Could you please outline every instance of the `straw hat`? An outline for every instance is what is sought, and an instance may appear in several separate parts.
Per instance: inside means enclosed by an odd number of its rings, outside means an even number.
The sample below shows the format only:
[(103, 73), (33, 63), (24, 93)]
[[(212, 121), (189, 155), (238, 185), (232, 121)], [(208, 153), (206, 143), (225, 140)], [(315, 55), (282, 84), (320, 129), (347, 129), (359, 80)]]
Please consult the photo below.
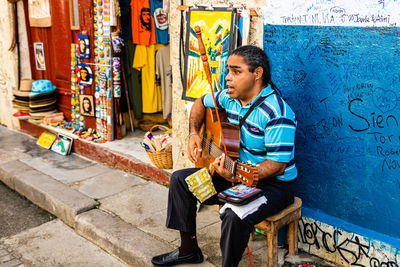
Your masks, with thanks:
[(29, 99), (30, 91), (23, 91), (17, 90), (13, 92), (13, 94), (15, 97), (19, 97), (18, 99), (22, 100), (29, 101)]
[[(25, 101), (29, 101), (29, 96), (32, 88), (32, 84), (33, 80), (29, 79), (23, 79), (21, 80), (20, 81), (20, 85), (19, 90), (15, 90), (13, 93), (14, 96), (20, 100)], [(28, 97), (27, 99), (25, 98)]]
[(26, 92), (30, 92), (32, 89), (32, 82), (35, 80), (27, 79), (22, 79), (20, 82), (20, 86), (19, 91)]

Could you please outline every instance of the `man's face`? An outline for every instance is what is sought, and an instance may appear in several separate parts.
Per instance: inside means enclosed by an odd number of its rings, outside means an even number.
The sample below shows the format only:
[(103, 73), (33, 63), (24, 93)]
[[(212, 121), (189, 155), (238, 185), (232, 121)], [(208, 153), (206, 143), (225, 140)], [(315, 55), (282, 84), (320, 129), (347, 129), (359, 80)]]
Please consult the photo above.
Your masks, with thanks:
[(80, 40), (80, 52), (83, 53), (84, 53), (86, 49), (86, 45), (84, 40)]
[(228, 73), (226, 77), (227, 92), (232, 98), (236, 98), (240, 100), (245, 100), (253, 95), (253, 91), (252, 90), (255, 84), (256, 78), (255, 72), (250, 72), (249, 67), (244, 60), (243, 56), (234, 55), (230, 55), (227, 62), (227, 67)]
[(86, 69), (81, 69), (81, 78), (83, 81), (87, 81), (88, 79), (88, 73)]
[(90, 105), (89, 100), (85, 99), (83, 102), (83, 107), (84, 111), (89, 111), (90, 107)]
[(150, 11), (142, 11), (142, 17), (144, 22), (146, 23), (150, 23), (151, 17), (151, 15)]

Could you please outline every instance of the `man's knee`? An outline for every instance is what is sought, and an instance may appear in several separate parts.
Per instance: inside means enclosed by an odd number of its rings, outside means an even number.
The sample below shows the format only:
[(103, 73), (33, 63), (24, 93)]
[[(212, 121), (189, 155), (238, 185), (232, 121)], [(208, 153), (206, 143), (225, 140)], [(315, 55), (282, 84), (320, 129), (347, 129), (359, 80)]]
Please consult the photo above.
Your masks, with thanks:
[(243, 229), (243, 230), (247, 230), (250, 233), (252, 231), (252, 227), (254, 227), (244, 220), (240, 219), (235, 212), (234, 213), (230, 208), (226, 209), (224, 213), (220, 215), (221, 220), (223, 225), (230, 228), (235, 227), (239, 227)]
[(172, 173), (170, 180), (170, 188), (175, 188), (176, 186), (180, 186), (184, 183), (186, 183), (185, 180), (186, 176), (187, 178), (186, 171), (184, 169), (182, 170), (178, 170)]
[(237, 216), (235, 212), (234, 212), (229, 208), (227, 209), (226, 209), (224, 213), (220, 215), (220, 217), (224, 224), (230, 224), (232, 225), (241, 224), (245, 222), (243, 221)]
[(220, 217), (223, 222), (230, 223), (240, 220), (240, 218), (229, 208), (227, 208), (220, 216)]

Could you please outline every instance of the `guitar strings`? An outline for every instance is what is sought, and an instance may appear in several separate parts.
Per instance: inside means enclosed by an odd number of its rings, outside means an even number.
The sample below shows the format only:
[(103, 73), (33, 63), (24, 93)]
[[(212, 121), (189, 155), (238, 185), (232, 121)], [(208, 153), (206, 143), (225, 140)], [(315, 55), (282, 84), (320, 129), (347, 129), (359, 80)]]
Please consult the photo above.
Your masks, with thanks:
[[(211, 141), (203, 137), (202, 140), (202, 147), (204, 148), (208, 148), (207, 150), (211, 156), (215, 158), (223, 154), (223, 151), (213, 142), (209, 142)], [(227, 156), (225, 158), (225, 162), (224, 167), (233, 173), (234, 165), (234, 161)]]

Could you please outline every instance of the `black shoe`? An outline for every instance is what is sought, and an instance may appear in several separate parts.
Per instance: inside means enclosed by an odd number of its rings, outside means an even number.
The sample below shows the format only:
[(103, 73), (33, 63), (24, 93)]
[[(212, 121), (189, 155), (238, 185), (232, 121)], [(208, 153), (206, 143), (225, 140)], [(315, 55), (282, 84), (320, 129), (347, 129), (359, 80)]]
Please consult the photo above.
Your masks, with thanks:
[(179, 248), (178, 248), (174, 250), (174, 251), (156, 256), (152, 258), (152, 263), (157, 266), (172, 266), (185, 263), (199, 263), (203, 262), (203, 255), (200, 249), (187, 255), (183, 256), (179, 256)]

